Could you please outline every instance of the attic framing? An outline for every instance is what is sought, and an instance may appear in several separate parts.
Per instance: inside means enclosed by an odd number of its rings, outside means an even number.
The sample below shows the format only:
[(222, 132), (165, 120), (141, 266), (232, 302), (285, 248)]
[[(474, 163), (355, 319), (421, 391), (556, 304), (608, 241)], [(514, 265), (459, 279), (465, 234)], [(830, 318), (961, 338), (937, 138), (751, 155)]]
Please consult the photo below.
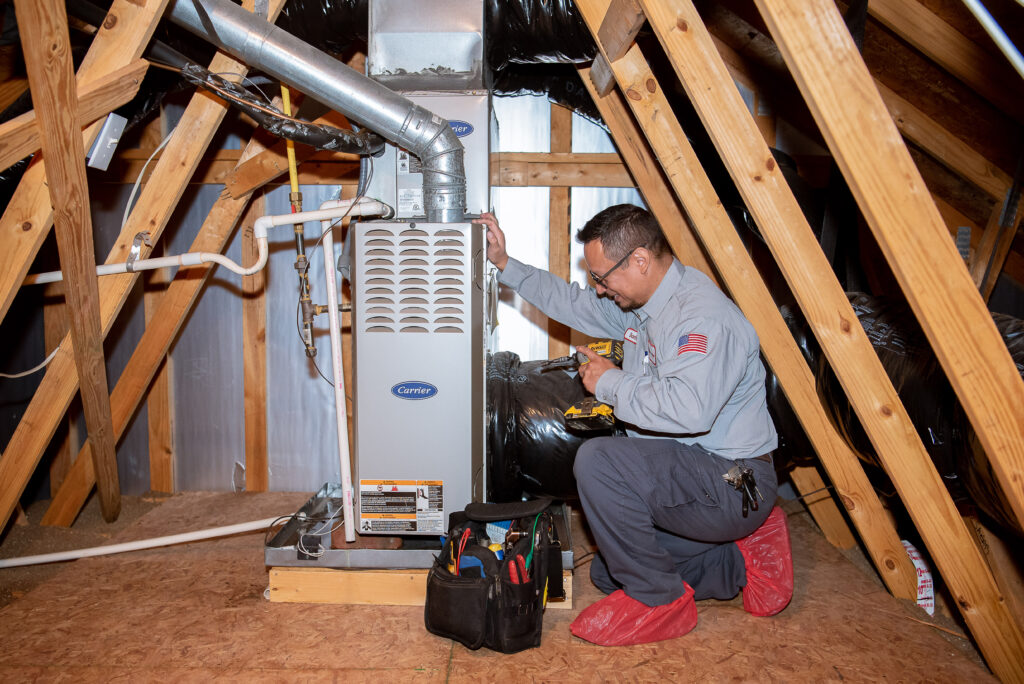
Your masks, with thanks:
[[(588, 66), (578, 69), (618, 147), (619, 155), (574, 155), (568, 110), (553, 107), (551, 155), (494, 155), (493, 184), (551, 186), (550, 268), (568, 277), (568, 210), (570, 185), (635, 184), (658, 219), (677, 257), (716, 279), (744, 311), (761, 336), (762, 348), (886, 587), (899, 598), (916, 596), (915, 572), (859, 461), (825, 413), (811, 373), (673, 112), (635, 34), (645, 23), (652, 28), (767, 242), (957, 602), (991, 669), (1004, 681), (1024, 681), (1024, 617), (1013, 613), (968, 526), (957, 511), (780, 171), (757, 123), (737, 94), (732, 78), (749, 78), (740, 55), (707, 29), (691, 0), (575, 0), (602, 53), (598, 64), (610, 72), (597, 79)], [(755, 0), (802, 94), (973, 424), (1019, 521), (1024, 522), (1024, 385), (992, 323), (985, 302), (999, 271), (1024, 273), (1019, 256), (1009, 251), (1022, 211), (1007, 234), (990, 218), (968, 268), (952, 247), (942, 199), (933, 200), (903, 141), (910, 139), (998, 202), (1013, 182), (1000, 167), (870, 75), (831, 0)], [(85, 193), (81, 146), (89, 147), (102, 116), (134, 95), (146, 66), (141, 56), (169, 0), (115, 0), (81, 67), (75, 87), (55, 69), (30, 71), (34, 86), (52, 89), (74, 123), (90, 124), (61, 157), (60, 122), (44, 110), (0, 126), (0, 159), (8, 163), (41, 147), (49, 168), (38, 158), (29, 168), (0, 222), (0, 320), (7, 311), (51, 225), (56, 224), (62, 260), (75, 251), (81, 263), (63, 265), (76, 292), (66, 304), (73, 324), (0, 460), (0, 522), (5, 524), (78, 389), (84, 393), (89, 434), (43, 522), (69, 525), (96, 484), (103, 498), (105, 516), (117, 517), (116, 446), (208, 276), (174, 279), (151, 312), (145, 333), (112, 393), (96, 370), (103, 343), (136, 279), (131, 273), (98, 281), (85, 267), (94, 250), (80, 241), (88, 228), (81, 206), (67, 208), (61, 199)], [(106, 261), (124, 261), (135, 235), (145, 230), (156, 240), (202, 160), (227, 108), (221, 101), (199, 92), (192, 100)], [(221, 252), (256, 192), (285, 171), (282, 144), (267, 149), (256, 135), (239, 156), (225, 156), (213, 179), (226, 189), (202, 227), (192, 250)], [(885, 1), (869, 6), (878, 19), (1004, 109), (1006, 92), (991, 87), (991, 77), (970, 66), (971, 44), (915, 2)], [(831, 497), (807, 502), (831, 543), (847, 547), (855, 541)], [(37, 43), (47, 45), (67, 31), (59, 1), (17, 0), (18, 12), (31, 8), (57, 21), (38, 23)], [(336, 181), (339, 168), (351, 173), (352, 158), (299, 148), (308, 172)], [(825, 485), (815, 468), (799, 468), (792, 477), (803, 494)], [(219, 53), (209, 70), (244, 73), (247, 66)], [(551, 356), (568, 350), (566, 330), (549, 327)], [(246, 391), (261, 384), (258, 367), (246, 366)], [(906, 35), (907, 11), (929, 30)], [(271, 0), (270, 15), (274, 18), (286, 0)], [(267, 486), (255, 471), (251, 488)], [(31, 66), (43, 64), (42, 54), (27, 58)], [(258, 337), (259, 308), (251, 313)], [(857, 145), (865, 135), (877, 144)], [(258, 396), (246, 408), (259, 411)]]

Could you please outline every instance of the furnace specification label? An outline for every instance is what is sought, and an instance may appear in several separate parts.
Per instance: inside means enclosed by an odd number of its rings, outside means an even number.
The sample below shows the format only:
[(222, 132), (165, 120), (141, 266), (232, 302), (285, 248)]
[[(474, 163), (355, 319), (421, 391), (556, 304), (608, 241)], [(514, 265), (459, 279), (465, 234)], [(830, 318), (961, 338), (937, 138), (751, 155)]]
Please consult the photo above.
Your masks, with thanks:
[(360, 521), (359, 531), (365, 533), (379, 533), (396, 534), (412, 532), (444, 534), (443, 515), (443, 481), (387, 480), (359, 480)]

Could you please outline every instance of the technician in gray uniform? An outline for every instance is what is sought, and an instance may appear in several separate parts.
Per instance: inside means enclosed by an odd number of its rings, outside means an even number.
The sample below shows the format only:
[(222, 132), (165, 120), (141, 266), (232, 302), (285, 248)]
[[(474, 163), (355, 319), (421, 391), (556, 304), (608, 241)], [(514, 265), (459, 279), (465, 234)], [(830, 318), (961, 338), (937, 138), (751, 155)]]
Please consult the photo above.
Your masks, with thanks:
[[(652, 214), (634, 205), (616, 205), (597, 213), (578, 234), (595, 288), (585, 289), (509, 257), (496, 217), (485, 213), (477, 222), (487, 226), (488, 258), (501, 272), (499, 280), (550, 317), (590, 336), (624, 340), (624, 360), (621, 370), (583, 345), (576, 348), (591, 359), (579, 371), (583, 384), (627, 426), (627, 437), (597, 437), (586, 441), (577, 451), (574, 469), (582, 505), (600, 552), (591, 564), (591, 578), (608, 596), (586, 609), (572, 625), (573, 634), (597, 644), (620, 645), (661, 640), (686, 634), (696, 623), (695, 598), (732, 599), (742, 588), (745, 608), (757, 615), (773, 615), (786, 606), (792, 594), (792, 570), (785, 516), (774, 506), (777, 484), (770, 453), (777, 447), (777, 435), (766, 406), (765, 377), (756, 332), (737, 307), (704, 274), (674, 258)], [(749, 469), (760, 492), (746, 497), (723, 477), (736, 466)]]

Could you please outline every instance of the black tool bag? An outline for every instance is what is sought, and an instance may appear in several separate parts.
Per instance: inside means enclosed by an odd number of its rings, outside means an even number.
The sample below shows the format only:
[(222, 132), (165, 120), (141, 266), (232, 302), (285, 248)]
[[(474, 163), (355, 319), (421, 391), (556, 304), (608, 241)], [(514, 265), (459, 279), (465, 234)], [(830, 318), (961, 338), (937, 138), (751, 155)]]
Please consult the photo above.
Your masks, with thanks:
[[(543, 613), (548, 595), (563, 598), (561, 554), (548, 508), (552, 501), (542, 500), (499, 504), (470, 504), (464, 511), (451, 514), (445, 543), (427, 577), (425, 615), (425, 626), (431, 633), (455, 640), (474, 650), (484, 646), (503, 653), (512, 653), (540, 645)], [(497, 523), (511, 520), (509, 531), (501, 542), (501, 559), (489, 546), (487, 523)]]

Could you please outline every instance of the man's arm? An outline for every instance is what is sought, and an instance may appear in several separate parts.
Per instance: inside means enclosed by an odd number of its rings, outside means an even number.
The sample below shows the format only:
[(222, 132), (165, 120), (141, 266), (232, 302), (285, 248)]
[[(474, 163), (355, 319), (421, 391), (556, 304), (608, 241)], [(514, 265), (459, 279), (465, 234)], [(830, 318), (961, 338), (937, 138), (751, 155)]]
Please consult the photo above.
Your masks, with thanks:
[(495, 217), (488, 212), (472, 222), (487, 226), (487, 259), (501, 271), (499, 282), (509, 287), (548, 316), (572, 328), (591, 336), (619, 338), (628, 326), (632, 315), (624, 312), (610, 300), (599, 298), (593, 290), (580, 288), (577, 284), (570, 284), (551, 273), (522, 263), (507, 254), (504, 234)]

